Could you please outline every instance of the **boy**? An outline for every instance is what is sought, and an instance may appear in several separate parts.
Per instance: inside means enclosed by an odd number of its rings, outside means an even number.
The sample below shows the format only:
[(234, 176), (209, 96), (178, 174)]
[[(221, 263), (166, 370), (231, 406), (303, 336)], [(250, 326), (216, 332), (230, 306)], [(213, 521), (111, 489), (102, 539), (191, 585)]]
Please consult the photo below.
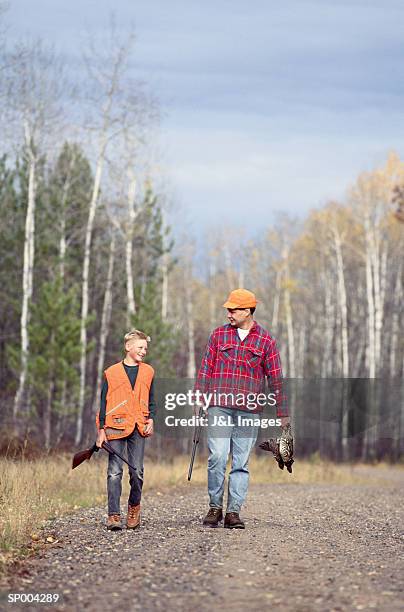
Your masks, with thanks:
[[(140, 504), (143, 481), (143, 465), (145, 438), (152, 436), (155, 411), (153, 384), (154, 370), (150, 365), (143, 363), (148, 347), (150, 337), (138, 330), (132, 330), (124, 336), (125, 358), (105, 370), (105, 377), (101, 393), (101, 405), (96, 421), (98, 429), (97, 444), (100, 448), (106, 439), (116, 451), (122, 455), (126, 447), (128, 460), (134, 468), (129, 470), (130, 491), (126, 524), (127, 529), (136, 529), (140, 524)], [(109, 454), (107, 475), (108, 509), (107, 530), (121, 530), (120, 501), (122, 486), (123, 462), (117, 455)]]

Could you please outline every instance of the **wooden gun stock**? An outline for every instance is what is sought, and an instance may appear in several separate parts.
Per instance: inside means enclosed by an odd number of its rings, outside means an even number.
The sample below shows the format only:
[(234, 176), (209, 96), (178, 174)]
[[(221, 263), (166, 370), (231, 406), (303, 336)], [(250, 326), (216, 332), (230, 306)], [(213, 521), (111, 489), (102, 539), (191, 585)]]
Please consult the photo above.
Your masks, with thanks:
[(94, 452), (98, 452), (99, 448), (95, 444), (89, 449), (87, 449), (79, 452), (74, 455), (72, 463), (72, 469), (74, 469), (86, 460), (90, 460)]
[[(72, 469), (74, 469), (86, 460), (91, 459), (93, 453), (99, 451), (99, 447), (94, 443), (93, 447), (79, 452), (74, 455), (72, 465)], [(133, 465), (130, 464), (125, 458), (112, 448), (112, 446), (106, 441), (102, 443), (102, 448), (111, 454), (115, 454), (133, 470), (136, 471)]]

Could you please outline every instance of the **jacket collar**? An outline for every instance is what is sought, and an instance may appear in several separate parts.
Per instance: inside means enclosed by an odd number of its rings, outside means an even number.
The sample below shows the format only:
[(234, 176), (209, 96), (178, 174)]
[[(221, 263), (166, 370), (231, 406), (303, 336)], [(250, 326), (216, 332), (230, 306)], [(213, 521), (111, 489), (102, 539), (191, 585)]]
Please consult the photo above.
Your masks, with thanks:
[[(260, 331), (260, 327), (258, 323), (254, 320), (253, 319), (253, 324), (249, 331), (248, 337), (252, 334), (255, 335), (259, 335)], [(238, 336), (237, 327), (234, 327), (229, 324), (231, 323), (227, 324), (229, 329), (231, 329), (233, 334)]]

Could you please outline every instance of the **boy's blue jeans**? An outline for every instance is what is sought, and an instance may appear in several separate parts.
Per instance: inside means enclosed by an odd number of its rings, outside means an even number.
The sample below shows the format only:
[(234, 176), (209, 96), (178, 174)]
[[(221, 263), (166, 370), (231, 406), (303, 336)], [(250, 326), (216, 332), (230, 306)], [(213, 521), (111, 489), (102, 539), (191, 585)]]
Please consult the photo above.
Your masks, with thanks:
[[(143, 466), (145, 442), (145, 438), (135, 429), (130, 436), (124, 438), (108, 441), (113, 449), (125, 457), (125, 448), (127, 452), (127, 459), (135, 469), (133, 470), (129, 468), (130, 493), (128, 502), (131, 506), (140, 504), (143, 482)], [(108, 514), (120, 514), (120, 500), (122, 488), (123, 462), (120, 458), (113, 454), (109, 454), (108, 462), (107, 481), (108, 503)]]
[(225, 475), (227, 460), (230, 452), (232, 460), (228, 481), (227, 512), (239, 512), (247, 494), (249, 478), (248, 462), (250, 453), (256, 441), (258, 434), (258, 426), (241, 424), (239, 420), (239, 416), (243, 418), (257, 418), (257, 414), (253, 415), (247, 411), (218, 407), (208, 407), (208, 433), (207, 438), (209, 455), (208, 462), (208, 490), (210, 501), (210, 507), (222, 508), (225, 482)]

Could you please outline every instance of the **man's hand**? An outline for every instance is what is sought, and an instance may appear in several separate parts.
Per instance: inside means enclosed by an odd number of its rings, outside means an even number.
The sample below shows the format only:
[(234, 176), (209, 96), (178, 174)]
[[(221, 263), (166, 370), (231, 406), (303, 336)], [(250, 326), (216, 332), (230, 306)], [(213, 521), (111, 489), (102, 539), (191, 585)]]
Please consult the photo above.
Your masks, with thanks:
[(104, 429), (100, 429), (98, 433), (96, 442), (96, 446), (100, 448), (102, 447), (103, 442), (107, 441), (107, 439), (106, 434)]
[(146, 437), (150, 437), (154, 432), (154, 421), (152, 418), (148, 418), (147, 420), (146, 418), (146, 424), (144, 430), (144, 436)]
[(195, 402), (193, 406), (194, 415), (197, 416), (199, 416), (201, 408), (203, 408), (203, 413), (206, 414), (206, 409), (203, 404), (202, 402)]

